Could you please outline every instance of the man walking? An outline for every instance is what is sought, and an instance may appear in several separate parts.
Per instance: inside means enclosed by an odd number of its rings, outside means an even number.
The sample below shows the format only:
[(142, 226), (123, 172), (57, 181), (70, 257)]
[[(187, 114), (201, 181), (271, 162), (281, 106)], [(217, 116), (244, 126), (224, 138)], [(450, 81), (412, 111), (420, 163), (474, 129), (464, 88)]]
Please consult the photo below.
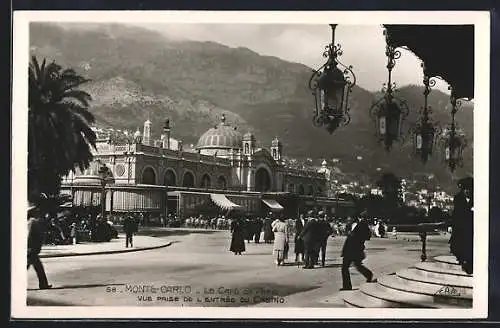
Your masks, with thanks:
[(28, 241), (27, 264), (27, 270), (32, 264), (36, 272), (39, 282), (39, 289), (48, 289), (52, 287), (52, 285), (49, 285), (44, 268), (40, 260), (39, 255), (43, 242), (45, 229), (44, 225), (46, 224), (41, 217), (40, 212), (38, 213), (33, 205), (28, 212)]
[[(322, 210), (319, 214), (319, 219), (320, 231), (319, 229), (320, 235), (320, 242), (321, 262), (321, 266), (324, 267), (325, 266), (326, 252), (327, 245), (328, 239), (332, 234), (333, 230), (331, 226), (328, 222), (326, 216), (326, 215)], [(319, 256), (319, 251), (318, 253), (318, 258)]]
[(135, 231), (136, 233), (136, 223), (134, 219), (133, 219), (131, 215), (127, 215), (124, 221), (124, 226), (123, 226), (125, 234), (126, 234), (126, 248), (128, 248), (130, 243), (130, 247), (133, 247), (133, 235)]
[(360, 220), (349, 234), (344, 243), (341, 255), (343, 257), (342, 268), (341, 270), (342, 274), (343, 286), (340, 290), (351, 290), (352, 286), (350, 276), (349, 268), (352, 262), (358, 271), (365, 277), (367, 282), (376, 282), (373, 278), (373, 274), (369, 269), (362, 265), (362, 261), (366, 257), (364, 252), (365, 246), (364, 244), (366, 240), (370, 240), (371, 232), (368, 223), (364, 220)]
[(300, 236), (304, 243), (305, 253), (304, 265), (303, 268), (306, 269), (313, 269), (318, 252), (319, 248), (320, 234), (320, 226), (317, 218), (313, 217), (313, 211), (309, 211), (306, 225), (304, 227)]

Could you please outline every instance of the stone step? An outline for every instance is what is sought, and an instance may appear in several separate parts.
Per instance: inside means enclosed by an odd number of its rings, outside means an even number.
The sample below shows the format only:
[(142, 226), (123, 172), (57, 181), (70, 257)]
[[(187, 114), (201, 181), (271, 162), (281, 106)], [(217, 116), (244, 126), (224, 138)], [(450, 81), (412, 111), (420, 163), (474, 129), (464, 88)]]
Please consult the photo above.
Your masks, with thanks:
[(455, 304), (467, 307), (472, 307), (472, 289), (455, 287), (443, 286), (422, 282), (407, 280), (396, 275), (387, 275), (379, 278), (378, 283), (383, 286), (389, 288), (410, 293), (426, 295), (434, 298), (434, 302), (438, 303)]
[(436, 285), (470, 289), (472, 294), (473, 282), (472, 277), (465, 276), (449, 275), (445, 275), (438, 273), (428, 271), (420, 270), (416, 268), (409, 268), (396, 272), (396, 275), (402, 278), (413, 281), (423, 282)]
[(472, 277), (472, 275), (469, 275), (463, 271), (462, 271), (461, 267), (456, 268), (444, 268), (434, 262), (422, 262), (416, 264), (415, 267), (420, 270), (431, 272), (433, 272), (445, 275), (462, 276), (467, 276)]
[(456, 257), (451, 255), (445, 255), (441, 256), (437, 256), (433, 258), (434, 260), (434, 261), (443, 263), (452, 264), (460, 266), (460, 265), (456, 259)]
[(348, 293), (343, 296), (344, 303), (347, 307), (356, 308), (398, 308), (405, 307), (405, 304), (387, 301), (379, 298), (373, 297), (362, 292), (358, 290)]
[(398, 303), (397, 307), (416, 308), (435, 308), (456, 309), (469, 308), (465, 306), (460, 304), (451, 304), (436, 302), (435, 298), (431, 296), (406, 292), (386, 287), (378, 283), (367, 283), (361, 286), (360, 291), (365, 294), (377, 298), (393, 303)]
[(463, 271), (461, 266), (456, 264), (441, 262), (435, 261), (431, 261), (433, 262), (428, 262), (426, 263), (431, 263), (435, 266), (439, 268), (441, 268), (447, 270), (459, 271)]

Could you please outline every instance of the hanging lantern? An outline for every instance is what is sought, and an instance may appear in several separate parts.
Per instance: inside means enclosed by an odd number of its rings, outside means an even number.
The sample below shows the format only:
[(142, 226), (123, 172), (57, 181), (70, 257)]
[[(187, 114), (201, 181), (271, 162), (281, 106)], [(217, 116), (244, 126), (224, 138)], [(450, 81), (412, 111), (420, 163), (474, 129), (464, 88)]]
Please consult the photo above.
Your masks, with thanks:
[(355, 76), (352, 70), (352, 66), (347, 67), (338, 61), (338, 56), (342, 55), (341, 45), (335, 45), (335, 32), (336, 24), (330, 24), (332, 31), (332, 43), (327, 46), (323, 56), (329, 59), (320, 69), (314, 71), (309, 81), (309, 87), (312, 91), (314, 98), (314, 109), (313, 124), (316, 126), (325, 126), (329, 133), (333, 133), (339, 126), (348, 124), (350, 120), (348, 102), (349, 98), (349, 94), (355, 84)]
[(434, 79), (430, 79), (425, 68), (425, 66), (422, 62), (422, 66), (424, 70), (424, 77), (423, 81), (424, 85), (424, 105), (422, 109), (422, 115), (419, 121), (410, 129), (414, 137), (413, 147), (415, 156), (420, 158), (423, 163), (426, 163), (433, 152), (435, 142), (439, 132), (438, 124), (434, 124), (431, 120), (429, 116), (432, 111), (431, 107), (428, 104), (428, 96), (432, 88), (436, 83)]
[(402, 139), (402, 129), (403, 123), (409, 113), (409, 109), (405, 101), (393, 96), (397, 86), (392, 80), (392, 69), (394, 68), (396, 59), (400, 58), (401, 53), (391, 46), (388, 40), (387, 32), (384, 29), (384, 34), (386, 37), (386, 55), (388, 59), (387, 67), (388, 71), (388, 81), (382, 89), (384, 96), (373, 104), (370, 110), (370, 114), (376, 125), (376, 134), (378, 141), (384, 143), (386, 149), (389, 150), (393, 147), (393, 143)]
[(461, 102), (455, 98), (454, 92), (452, 90), (450, 100), (452, 107), (452, 121), (449, 127), (445, 128), (440, 136), (441, 141), (443, 162), (449, 167), (451, 172), (454, 172), (457, 167), (463, 167), (463, 152), (467, 145), (467, 141), (465, 133), (458, 127), (455, 121), (455, 116), (461, 104)]

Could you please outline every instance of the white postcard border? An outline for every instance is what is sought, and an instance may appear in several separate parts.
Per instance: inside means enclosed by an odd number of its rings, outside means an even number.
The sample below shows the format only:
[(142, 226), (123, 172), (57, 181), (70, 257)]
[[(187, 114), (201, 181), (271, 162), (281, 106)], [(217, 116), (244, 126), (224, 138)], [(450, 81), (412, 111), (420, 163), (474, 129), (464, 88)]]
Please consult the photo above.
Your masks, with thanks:
[[(385, 12), (381, 11), (319, 12), (282, 12), (272, 11), (262, 12), (168, 11), (15, 11), (13, 19), (13, 73), (12, 126), (12, 229), (12, 257), (11, 314), (13, 318), (187, 318), (224, 319), (244, 318), (267, 319), (332, 319), (336, 318), (367, 319), (413, 319), (417, 318), (438, 319), (486, 318), (488, 309), (489, 164), (490, 16), (489, 12), (465, 11)], [(362, 309), (340, 308), (306, 308), (258, 308), (139, 307), (81, 307), (77, 306), (51, 307), (26, 306), (27, 292), (26, 247), (27, 169), (27, 117), (29, 45), (29, 23), (34, 21), (59, 22), (89, 22), (208, 23), (328, 24), (332, 22), (349, 25), (400, 24), (475, 24), (474, 174), (475, 200), (474, 243), (475, 247), (474, 268), (473, 308), (462, 310), (428, 309)]]

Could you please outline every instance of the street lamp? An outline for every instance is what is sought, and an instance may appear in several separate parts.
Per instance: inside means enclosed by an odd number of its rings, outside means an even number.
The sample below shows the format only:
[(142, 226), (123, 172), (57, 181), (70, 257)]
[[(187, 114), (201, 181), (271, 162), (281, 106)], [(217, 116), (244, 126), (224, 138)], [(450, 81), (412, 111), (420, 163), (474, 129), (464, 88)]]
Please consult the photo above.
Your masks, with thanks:
[(386, 150), (390, 150), (394, 142), (402, 139), (402, 125), (409, 112), (409, 108), (405, 101), (393, 96), (396, 89), (396, 85), (392, 80), (392, 70), (394, 67), (397, 59), (401, 58), (401, 52), (391, 45), (389, 39), (387, 31), (384, 29), (384, 35), (386, 39), (386, 55), (388, 59), (387, 65), (388, 73), (388, 82), (383, 86), (382, 91), (385, 95), (373, 104), (370, 109), (370, 114), (376, 125), (376, 134), (378, 141), (384, 143)]
[(461, 105), (460, 101), (456, 99), (454, 91), (450, 88), (451, 92), (450, 101), (452, 105), (452, 121), (449, 127), (445, 128), (440, 136), (441, 141), (443, 162), (449, 167), (451, 172), (454, 172), (457, 166), (463, 166), (463, 152), (467, 144), (465, 133), (457, 127), (455, 120), (455, 116), (458, 110)]
[(98, 172), (101, 184), (102, 189), (101, 194), (101, 216), (104, 220), (105, 215), (106, 199), (106, 195), (105, 188), (107, 183), (110, 182), (111, 172), (109, 168), (104, 164), (100, 162), (101, 166), (99, 168)]
[(313, 93), (315, 106), (314, 110), (313, 123), (316, 126), (326, 126), (327, 131), (331, 134), (341, 125), (347, 125), (350, 121), (348, 102), (349, 94), (356, 82), (356, 78), (352, 70), (352, 66), (346, 66), (339, 61), (338, 57), (342, 55), (341, 44), (335, 44), (335, 31), (337, 24), (330, 24), (332, 32), (332, 42), (325, 47), (323, 57), (328, 58), (326, 63), (317, 70), (313, 70), (313, 73), (309, 81), (309, 87)]
[(431, 88), (435, 86), (436, 81), (430, 78), (423, 62), (421, 66), (422, 66), (424, 73), (424, 77), (423, 81), (424, 87), (424, 106), (422, 109), (422, 115), (420, 119), (410, 130), (414, 137), (413, 144), (414, 155), (421, 158), (422, 163), (426, 163), (433, 152), (434, 145), (439, 132), (438, 133), (439, 128), (431, 120), (429, 116), (431, 112), (431, 108), (428, 104), (428, 96), (431, 90)]

